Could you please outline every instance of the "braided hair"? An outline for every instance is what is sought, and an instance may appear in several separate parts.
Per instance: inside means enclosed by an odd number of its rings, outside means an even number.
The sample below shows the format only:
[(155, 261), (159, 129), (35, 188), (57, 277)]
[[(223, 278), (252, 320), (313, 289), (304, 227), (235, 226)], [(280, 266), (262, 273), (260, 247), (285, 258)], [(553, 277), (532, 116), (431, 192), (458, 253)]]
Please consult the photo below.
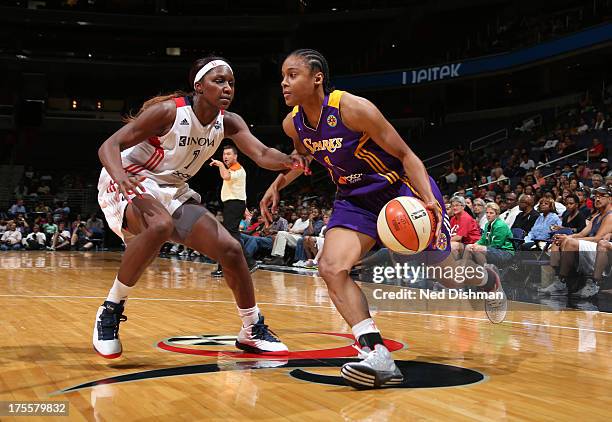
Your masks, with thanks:
[(323, 82), (323, 88), (325, 95), (330, 93), (335, 89), (331, 84), (329, 68), (327, 61), (321, 53), (312, 49), (299, 49), (292, 52), (289, 56), (297, 56), (303, 58), (306, 63), (312, 72), (318, 71), (322, 72), (324, 77)]

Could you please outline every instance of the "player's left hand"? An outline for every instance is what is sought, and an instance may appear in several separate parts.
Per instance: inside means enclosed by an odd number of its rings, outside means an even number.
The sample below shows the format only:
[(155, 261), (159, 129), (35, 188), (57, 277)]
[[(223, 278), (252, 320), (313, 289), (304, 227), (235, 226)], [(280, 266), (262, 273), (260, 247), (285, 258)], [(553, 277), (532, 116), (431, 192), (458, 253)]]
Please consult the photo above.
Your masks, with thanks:
[(436, 220), (436, 227), (435, 236), (432, 242), (436, 243), (441, 231), (442, 223), (442, 213), (437, 201), (436, 200), (426, 201), (426, 209), (430, 210), (433, 214)]
[(310, 175), (311, 173), (309, 166), (309, 161), (307, 157), (298, 153), (294, 153), (289, 156), (291, 159), (291, 164), (287, 168), (294, 169), (303, 169), (304, 175)]

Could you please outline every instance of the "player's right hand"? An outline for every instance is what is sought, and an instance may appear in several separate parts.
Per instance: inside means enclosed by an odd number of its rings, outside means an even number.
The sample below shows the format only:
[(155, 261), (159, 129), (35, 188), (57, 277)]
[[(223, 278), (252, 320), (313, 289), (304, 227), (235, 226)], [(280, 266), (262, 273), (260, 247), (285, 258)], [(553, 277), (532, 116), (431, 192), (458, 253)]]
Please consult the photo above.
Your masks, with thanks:
[(120, 178), (115, 180), (115, 184), (117, 185), (117, 195), (121, 194), (126, 199), (128, 203), (133, 203), (129, 195), (137, 195), (140, 199), (146, 191), (142, 183), (146, 178), (145, 176), (141, 176), (131, 175), (126, 174)]
[(265, 225), (267, 227), (271, 224), (273, 220), (272, 213), (277, 211), (280, 198), (279, 190), (274, 186), (270, 186), (264, 195), (260, 203), (260, 210), (261, 214), (264, 219)]

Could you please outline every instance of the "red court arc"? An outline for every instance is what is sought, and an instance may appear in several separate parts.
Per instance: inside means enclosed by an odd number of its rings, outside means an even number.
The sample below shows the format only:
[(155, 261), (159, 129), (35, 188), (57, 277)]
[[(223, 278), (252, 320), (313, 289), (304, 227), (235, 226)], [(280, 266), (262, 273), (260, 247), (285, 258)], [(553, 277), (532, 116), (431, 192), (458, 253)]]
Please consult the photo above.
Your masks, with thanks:
[[(185, 354), (213, 357), (228, 357), (237, 359), (250, 358), (282, 359), (286, 360), (291, 359), (318, 359), (357, 356), (357, 351), (352, 345), (348, 345), (335, 348), (297, 351), (291, 352), (282, 356), (269, 354), (257, 354), (234, 351), (220, 351), (196, 349), (171, 345), (161, 340), (157, 345), (160, 348), (167, 351)], [(404, 344), (394, 340), (384, 339), (384, 344), (391, 353), (404, 348)], [(308, 332), (307, 334), (319, 334), (347, 338), (354, 341), (354, 337), (350, 334), (325, 332)]]

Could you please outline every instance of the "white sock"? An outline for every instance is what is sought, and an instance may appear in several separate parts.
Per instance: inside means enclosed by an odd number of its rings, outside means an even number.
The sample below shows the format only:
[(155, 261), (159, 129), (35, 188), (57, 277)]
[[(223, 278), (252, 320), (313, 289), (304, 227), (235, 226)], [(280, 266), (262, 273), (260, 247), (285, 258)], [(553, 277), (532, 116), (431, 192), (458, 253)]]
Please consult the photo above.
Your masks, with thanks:
[(114, 283), (110, 290), (108, 296), (106, 300), (115, 303), (119, 303), (123, 300), (127, 300), (128, 296), (130, 292), (133, 288), (133, 286), (128, 286), (122, 283), (116, 277)]
[(244, 309), (238, 308), (238, 312), (241, 319), (242, 319), (242, 323), (245, 328), (258, 322), (260, 313), (259, 309), (257, 305), (253, 306), (255, 307)]
[(355, 339), (358, 340), (360, 336), (370, 333), (378, 333), (380, 332), (372, 318), (368, 318), (356, 324), (352, 328), (352, 332)]

